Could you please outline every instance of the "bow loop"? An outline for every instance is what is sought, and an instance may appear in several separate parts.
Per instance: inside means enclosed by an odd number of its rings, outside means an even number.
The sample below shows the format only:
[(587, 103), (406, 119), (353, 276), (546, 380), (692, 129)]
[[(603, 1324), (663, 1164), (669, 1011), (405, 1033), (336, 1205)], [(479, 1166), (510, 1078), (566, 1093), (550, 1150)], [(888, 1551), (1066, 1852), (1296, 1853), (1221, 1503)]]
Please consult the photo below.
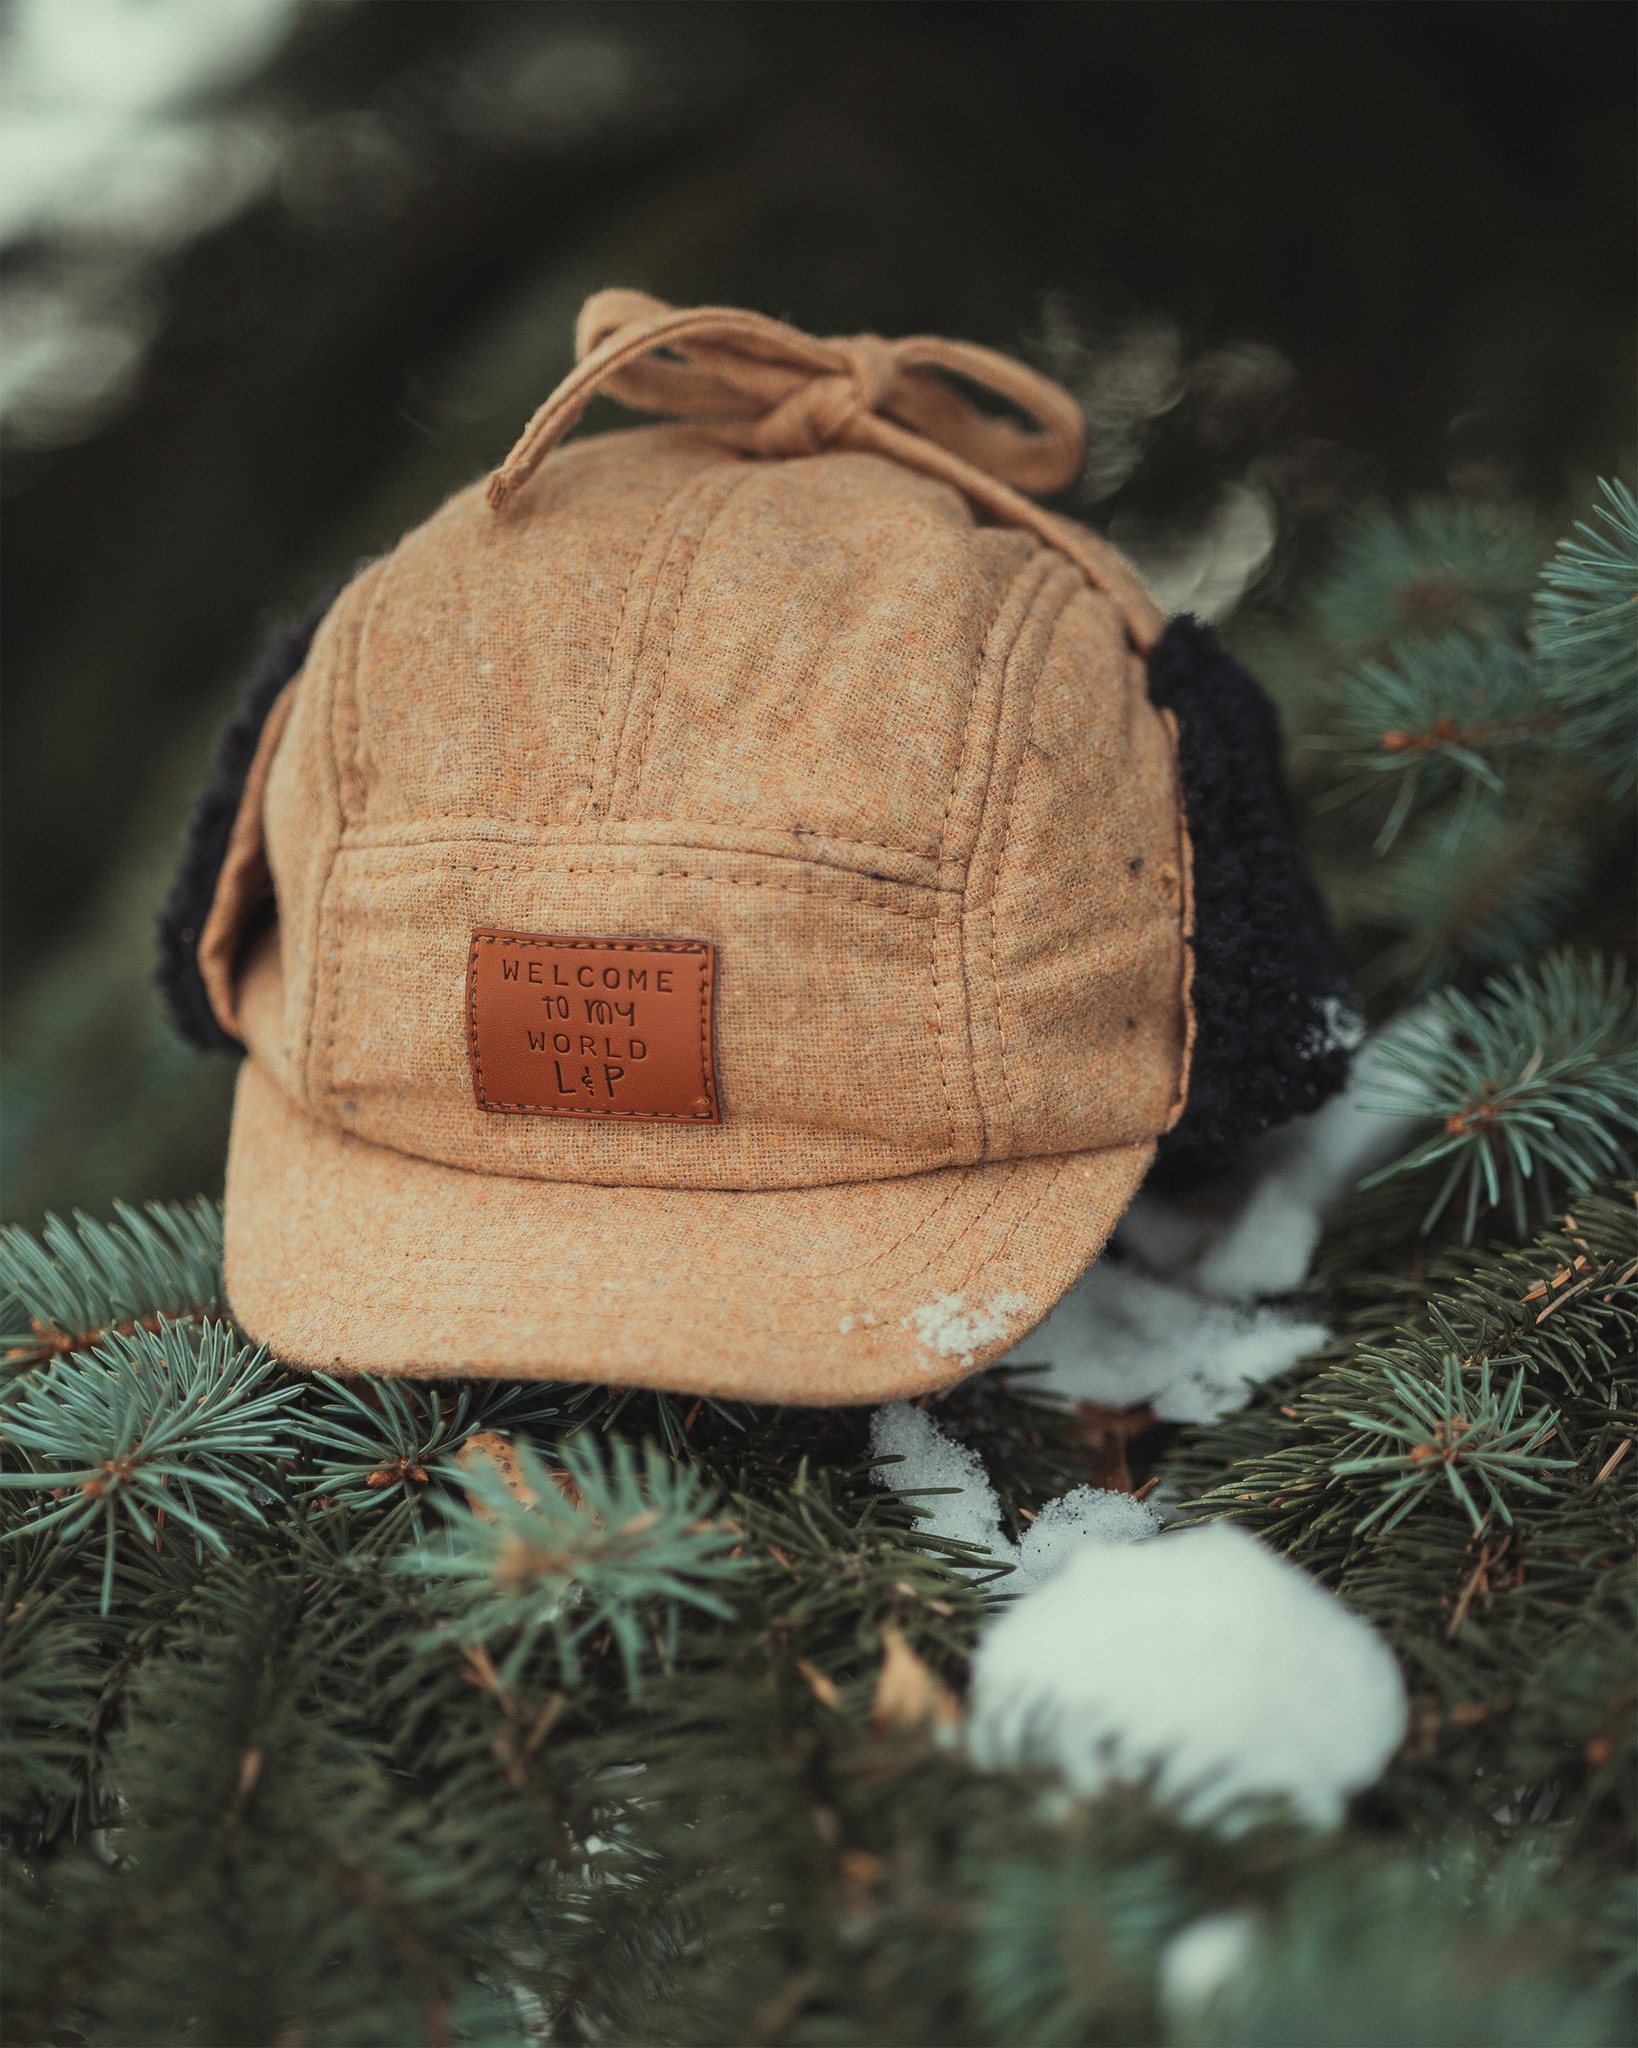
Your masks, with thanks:
[[(1062, 389), (1014, 360), (984, 348), (918, 336), (894, 343), (874, 335), (822, 340), (760, 315), (728, 308), (675, 309), (641, 292), (615, 288), (589, 298), (577, 324), (578, 365), (537, 415), (493, 481), (491, 497), (498, 504), (511, 495), (576, 421), (598, 387), (635, 409), (714, 422), (749, 452), (770, 457), (800, 457), (843, 445), (889, 452), (873, 429), (884, 421), (1018, 489), (1053, 490), (1072, 480), (1083, 456), (1083, 427), (1078, 408)], [(1032, 425), (984, 414), (944, 378), (951, 373), (1013, 405)], [(904, 461), (901, 432), (890, 452)]]
[[(1084, 453), (1084, 425), (1077, 405), (1062, 388), (1010, 357), (982, 347), (922, 336), (891, 342), (872, 334), (824, 340), (759, 314), (728, 308), (675, 309), (643, 293), (617, 288), (590, 297), (577, 321), (577, 364), (535, 416), (488, 486), (489, 503), (499, 511), (578, 420), (599, 388), (636, 409), (708, 423), (714, 435), (747, 454), (767, 458), (802, 458), (841, 448), (880, 455), (951, 484), (994, 517), (1036, 531), (1115, 597), (1139, 646), (1152, 645), (1162, 622), (1131, 568), (1095, 537), (1039, 509), (1018, 493), (1062, 488), (1078, 473)], [(949, 381), (952, 376), (999, 399), (1030, 423), (982, 411)]]

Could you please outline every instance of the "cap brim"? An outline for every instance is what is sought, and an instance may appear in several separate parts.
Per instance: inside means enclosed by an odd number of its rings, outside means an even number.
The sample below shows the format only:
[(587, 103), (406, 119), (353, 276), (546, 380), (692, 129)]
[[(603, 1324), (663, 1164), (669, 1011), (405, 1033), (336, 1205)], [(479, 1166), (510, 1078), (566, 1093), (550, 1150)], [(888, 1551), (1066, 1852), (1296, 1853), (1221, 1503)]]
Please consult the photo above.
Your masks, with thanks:
[(241, 1070), (227, 1176), (226, 1276), (229, 1301), (244, 1329), (286, 1361), (306, 1368), (427, 1377), (474, 1376), (604, 1382), (755, 1401), (830, 1404), (909, 1398), (951, 1383), (1000, 1356), (1040, 1320), (1101, 1249), (1152, 1160), (1154, 1144), (940, 1170), (900, 1179), (759, 1193), (602, 1186), (485, 1175), (405, 1156), (315, 1121), (289, 1102), (254, 1059)]

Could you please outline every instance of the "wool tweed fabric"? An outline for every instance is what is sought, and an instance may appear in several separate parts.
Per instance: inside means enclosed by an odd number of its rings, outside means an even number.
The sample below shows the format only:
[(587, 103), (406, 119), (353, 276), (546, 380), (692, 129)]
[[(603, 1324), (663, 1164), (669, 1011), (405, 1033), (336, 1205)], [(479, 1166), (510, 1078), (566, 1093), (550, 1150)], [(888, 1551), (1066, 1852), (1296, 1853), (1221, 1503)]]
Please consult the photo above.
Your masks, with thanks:
[[(1068, 480), (1081, 456), (1067, 397), (1018, 364), (946, 343), (820, 343), (746, 314), (679, 314), (624, 292), (594, 299), (581, 326), (586, 359), (617, 395), (690, 418), (555, 446), (595, 382), (576, 372), (494, 479), (461, 493), (343, 591), (261, 733), (197, 957), (218, 1026), (247, 1047), (230, 1149), (226, 1213), (228, 1297), (245, 1328), (293, 1363), (333, 1370), (596, 1379), (756, 1400), (868, 1402), (929, 1391), (985, 1364), (1021, 1337), (1097, 1254), (1188, 1097), (1191, 867), (1172, 722), (1147, 695), (1145, 657), (1161, 626), (1129, 565), (1017, 494)], [(715, 1122), (491, 1113), (475, 1091), (466, 1002), (474, 933), (705, 942), (714, 950)], [(924, 365), (990, 384), (1038, 423), (1008, 440)], [(271, 884), (277, 922), (244, 938)], [(660, 380), (621, 387), (633, 362)]]

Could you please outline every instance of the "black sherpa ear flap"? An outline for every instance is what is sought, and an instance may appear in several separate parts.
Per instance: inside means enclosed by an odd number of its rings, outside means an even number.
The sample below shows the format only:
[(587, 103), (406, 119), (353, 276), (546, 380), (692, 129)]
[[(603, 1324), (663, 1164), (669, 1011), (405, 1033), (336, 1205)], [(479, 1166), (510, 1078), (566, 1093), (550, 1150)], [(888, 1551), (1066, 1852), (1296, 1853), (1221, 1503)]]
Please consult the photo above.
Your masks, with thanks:
[(1196, 1040), (1187, 1105), (1177, 1125), (1160, 1140), (1159, 1157), (1168, 1179), (1221, 1166), (1243, 1142), (1275, 1124), (1315, 1110), (1343, 1086), (1363, 1030), (1324, 908), (1300, 861), (1281, 773), (1278, 716), (1262, 689), (1223, 649), (1211, 629), (1183, 616), (1171, 622), (1149, 657), (1150, 700), (1177, 716), (1182, 791), (1193, 851)]
[(275, 633), (242, 687), (239, 706), (217, 735), (212, 779), (198, 796), (185, 836), (181, 859), (158, 924), (157, 984), (165, 1011), (182, 1037), (199, 1050), (242, 1050), (216, 1020), (198, 962), (198, 942), (215, 896), (233, 826), (264, 726), (283, 689), (302, 667), (318, 628), (343, 586), (332, 588), (305, 616)]

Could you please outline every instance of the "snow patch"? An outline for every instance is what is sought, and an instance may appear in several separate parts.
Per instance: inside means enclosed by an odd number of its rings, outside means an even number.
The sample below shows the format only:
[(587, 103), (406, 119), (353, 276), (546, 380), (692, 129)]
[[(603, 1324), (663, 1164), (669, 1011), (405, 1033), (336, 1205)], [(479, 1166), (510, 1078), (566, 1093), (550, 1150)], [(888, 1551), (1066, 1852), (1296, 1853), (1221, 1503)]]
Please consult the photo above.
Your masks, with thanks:
[(1403, 1015), (1372, 1041), (1356, 1063), (1348, 1088), (1318, 1112), (1267, 1133), (1252, 1149), (1253, 1186), (1238, 1213), (1209, 1235), (1187, 1276), (1202, 1293), (1229, 1301), (1289, 1293), (1306, 1280), (1325, 1214), (1368, 1172), (1405, 1149), (1420, 1128), (1420, 1118), (1391, 1115), (1365, 1105), (1384, 1080), (1383, 1052), (1408, 1031), (1428, 1028), (1429, 1014), (1424, 1006)]
[[(1307, 1281), (1325, 1216), (1363, 1175), (1405, 1149), (1418, 1133), (1421, 1120), (1366, 1106), (1384, 1082), (1383, 1049), (1409, 1031), (1425, 1029), (1430, 1021), (1425, 1006), (1405, 1014), (1372, 1040), (1356, 1063), (1348, 1088), (1323, 1109), (1270, 1131), (1248, 1148), (1245, 1181), (1232, 1205), (1217, 1214), (1182, 1208), (1156, 1195), (1139, 1192), (1116, 1229), (1114, 1242), (1151, 1276), (1172, 1281), (1198, 1298), (1240, 1303), (1292, 1293)], [(1357, 1044), (1363, 1027), (1346, 1002), (1329, 998), (1313, 1028), (1329, 1045)]]
[(1159, 1420), (1202, 1423), (1244, 1406), (1255, 1384), (1281, 1373), (1326, 1342), (1329, 1332), (1318, 1322), (1293, 1319), (1270, 1307), (1246, 1311), (1203, 1300), (1190, 1291), (1122, 1265), (1098, 1262), (1076, 1283), (1035, 1331), (1007, 1357), (1008, 1363), (1046, 1363), (1043, 1388), (1067, 1400), (1123, 1408), (1151, 1402)]
[(1158, 1991), (1169, 2038), (1194, 2028), (1222, 1999), (1224, 1994), (1245, 1975), (1256, 1949), (1257, 1921), (1246, 1911), (1226, 1911), (1205, 1916), (1182, 1928), (1167, 1945), (1160, 1958)]
[[(1161, 1420), (1200, 1423), (1242, 1407), (1256, 1384), (1280, 1374), (1328, 1341), (1323, 1325), (1256, 1302), (1291, 1293), (1306, 1283), (1326, 1213), (1371, 1169), (1405, 1148), (1419, 1128), (1418, 1120), (1365, 1107), (1365, 1098), (1381, 1085), (1383, 1048), (1409, 1029), (1426, 1027), (1426, 1011), (1417, 1010), (1396, 1021), (1367, 1047), (1345, 1092), (1319, 1112), (1268, 1133), (1249, 1150), (1249, 1182), (1233, 1212), (1220, 1216), (1179, 1207), (1156, 1195), (1139, 1193), (1114, 1233), (1125, 1262), (1097, 1261), (1024, 1342), (997, 1363), (1047, 1364), (1046, 1387), (1064, 1399), (1120, 1407), (1152, 1402)], [(1331, 1001), (1322, 1027), (1345, 1043), (1359, 1025), (1344, 1003)]]
[(1320, 1003), (1318, 1018), (1305, 1038), (1304, 1051), (1310, 1058), (1334, 1051), (1354, 1052), (1363, 1042), (1367, 1031), (1363, 1018), (1351, 1003), (1337, 996), (1328, 996)]
[(1064, 1567), (1083, 1544), (1128, 1544), (1140, 1542), (1158, 1533), (1163, 1519), (1157, 1509), (1131, 1494), (1083, 1485), (1046, 1504), (1028, 1527), (1016, 1553), (1020, 1592), (1045, 1581)]
[[(1086, 1542), (1114, 1545), (1143, 1541), (1161, 1527), (1160, 1513), (1131, 1495), (1082, 1486), (1045, 1506), (1018, 1545), (1003, 1534), (999, 1501), (978, 1454), (948, 1437), (926, 1411), (905, 1402), (878, 1407), (871, 1418), (871, 1450), (876, 1458), (897, 1457), (905, 1461), (877, 1473), (878, 1482), (896, 1491), (915, 1494), (928, 1534), (972, 1544), (1014, 1572), (993, 1590), (1011, 1594), (1045, 1582)], [(922, 1489), (952, 1489), (924, 1496)]]
[(978, 1349), (1006, 1337), (1017, 1321), (1031, 1313), (1035, 1305), (1026, 1294), (1006, 1289), (981, 1306), (970, 1307), (963, 1294), (942, 1294), (903, 1317), (901, 1327), (914, 1328), (922, 1348), (938, 1358), (957, 1358), (967, 1366)]
[(872, 1413), (870, 1435), (872, 1455), (877, 1458), (898, 1457), (905, 1462), (877, 1473), (879, 1483), (899, 1492), (917, 1492), (925, 1488), (954, 1489), (917, 1500), (925, 1531), (940, 1537), (971, 1543), (999, 1558), (1009, 1546), (1002, 1534), (999, 1503), (979, 1455), (948, 1437), (924, 1410), (903, 1402), (881, 1406)]
[(1311, 1825), (1339, 1822), (1347, 1795), (1376, 1779), (1404, 1736), (1407, 1703), (1398, 1664), (1375, 1632), (1303, 1572), (1233, 1525), (1218, 1523), (1140, 1545), (1083, 1542), (1062, 1569), (1027, 1592), (990, 1627), (975, 1652), (970, 1710), (973, 1754), (991, 1768), (1045, 1758), (1082, 1793), (1156, 1769), (1159, 1790), (1196, 1823), (1222, 1818), (1230, 1802), (1249, 1796), (1284, 1796)]

